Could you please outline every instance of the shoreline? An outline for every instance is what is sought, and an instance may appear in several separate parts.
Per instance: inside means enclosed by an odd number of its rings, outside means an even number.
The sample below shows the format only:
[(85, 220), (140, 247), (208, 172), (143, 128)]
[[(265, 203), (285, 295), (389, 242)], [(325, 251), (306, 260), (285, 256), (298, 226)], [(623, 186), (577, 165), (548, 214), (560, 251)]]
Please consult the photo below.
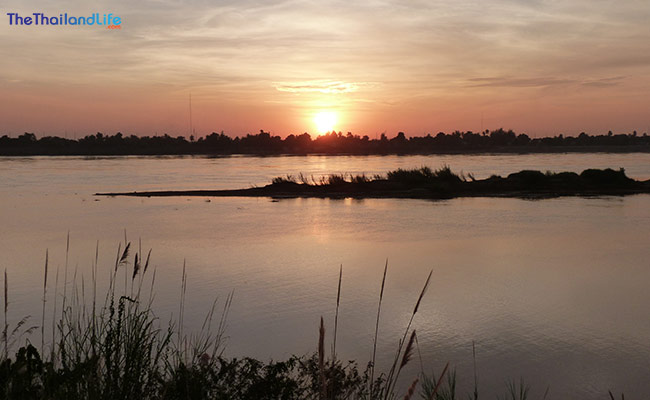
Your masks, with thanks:
[(411, 156), (442, 155), (501, 155), (505, 154), (514, 155), (545, 154), (629, 154), (636, 153), (645, 154), (650, 153), (650, 146), (641, 145), (621, 146), (614, 146), (602, 145), (600, 146), (550, 146), (528, 147), (497, 147), (481, 149), (443, 149), (424, 151), (297, 151), (261, 151), (257, 150), (233, 152), (221, 151), (182, 151), (176, 152), (170, 151), (164, 152), (128, 151), (85, 152), (79, 151), (66, 152), (36, 151), (31, 152), (9, 151), (0, 148), (0, 157), (31, 157), (35, 156), (58, 157), (64, 157), (68, 156), (79, 157), (146, 156), (199, 156), (206, 157), (239, 156), (265, 157), (272, 156)]

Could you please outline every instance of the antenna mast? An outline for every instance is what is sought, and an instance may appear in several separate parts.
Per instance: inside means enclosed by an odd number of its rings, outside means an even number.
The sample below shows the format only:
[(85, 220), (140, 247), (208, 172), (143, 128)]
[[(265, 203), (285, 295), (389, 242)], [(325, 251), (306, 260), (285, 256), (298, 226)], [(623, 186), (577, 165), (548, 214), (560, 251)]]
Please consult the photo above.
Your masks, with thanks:
[(191, 93), (190, 91), (189, 98), (189, 119), (190, 127), (189, 132), (191, 136), (192, 134), (193, 129), (192, 120), (192, 102)]

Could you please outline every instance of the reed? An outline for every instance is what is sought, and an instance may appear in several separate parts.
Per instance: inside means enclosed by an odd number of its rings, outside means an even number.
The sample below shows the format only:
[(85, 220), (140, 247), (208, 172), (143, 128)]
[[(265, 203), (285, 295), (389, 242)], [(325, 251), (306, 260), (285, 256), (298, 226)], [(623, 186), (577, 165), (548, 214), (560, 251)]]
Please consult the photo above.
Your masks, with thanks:
[[(615, 400), (615, 398), (612, 392), (611, 391), (610, 389), (608, 392), (608, 393), (610, 400)], [(623, 393), (621, 395), (621, 400), (625, 400), (625, 397)]]
[(477, 373), (476, 358), (476, 354), (475, 343), (476, 342), (472, 341), (472, 347), (473, 369), (474, 387), (473, 396), (473, 400), (478, 400), (478, 378)]
[(319, 332), (318, 349), (318, 369), (319, 373), (320, 393), (320, 400), (325, 400), (327, 392), (327, 385), (325, 371), (325, 363), (324, 344), (325, 330), (324, 325), (323, 318), (321, 315), (320, 322)]
[(527, 400), (530, 389), (530, 385), (526, 384), (523, 378), (521, 378), (518, 384), (514, 381), (508, 381), (506, 385), (506, 393), (502, 400)]
[[(150, 275), (150, 250), (143, 265), (141, 243), (132, 263), (128, 262), (131, 245), (128, 241), (123, 248), (119, 244), (114, 266), (109, 272), (109, 284), (103, 305), (97, 303), (97, 291), (99, 248), (97, 244), (91, 270), (92, 286), (92, 300), (86, 300), (86, 281), (76, 265), (70, 282), (65, 268), (63, 288), (59, 291), (57, 268), (54, 290), (51, 294), (53, 305), (51, 351), (46, 359), (40, 357), (46, 354), (45, 332), (50, 260), (49, 250), (46, 250), (42, 291), (43, 295), (40, 328), (41, 337), (40, 352), (27, 342), (16, 354), (15, 359), (10, 359), (10, 350), (14, 344), (37, 328), (25, 326), (29, 317), (22, 318), (11, 331), (9, 324), (9, 283), (7, 270), (4, 276), (4, 325), (2, 336), (4, 368), (0, 368), (0, 383), (6, 398), (71, 398), (94, 398), (101, 399), (124, 398), (161, 398), (161, 382), (165, 382), (178, 365), (174, 360), (185, 359), (180, 352), (192, 353), (194, 361), (206, 353), (216, 360), (222, 355), (226, 320), (233, 294), (228, 295), (216, 332), (212, 327), (216, 306), (216, 300), (207, 316), (201, 331), (190, 340), (184, 337), (177, 338), (178, 343), (185, 343), (183, 350), (171, 346), (171, 339), (177, 335), (172, 329), (173, 323), (165, 328), (151, 311), (155, 270)], [(130, 267), (128, 273), (131, 278), (124, 290), (128, 295), (118, 294), (118, 286), (115, 279), (120, 268)], [(151, 289), (148, 302), (143, 302), (141, 288), (147, 271), (151, 277)], [(182, 282), (182, 295), (185, 295), (187, 276), (184, 270)], [(66, 264), (69, 260), (70, 240), (66, 241)], [(62, 308), (58, 313), (57, 304), (60, 296)], [(195, 347), (189, 350), (187, 343)], [(33, 396), (28, 393), (41, 393)]]
[(43, 294), (42, 301), (42, 309), (41, 332), (41, 354), (45, 354), (44, 350), (45, 342), (45, 330), (44, 332), (45, 324), (45, 313), (46, 305), (47, 287), (48, 267), (49, 255), (49, 251), (46, 249), (44, 272)]
[(371, 362), (370, 381), (370, 388), (369, 390), (371, 398), (374, 393), (373, 388), (375, 368), (376, 358), (377, 343), (381, 311), (381, 307), (382, 303), (386, 278), (388, 264), (388, 260), (387, 258), (384, 269), (379, 297), (376, 319), (375, 330), (373, 340), (373, 350)]
[(407, 365), (410, 360), (412, 356), (414, 342), (416, 337), (416, 332), (417, 331), (413, 330), (402, 358), (402, 362), (401, 362), (399, 367), (398, 372), (405, 366)]
[(336, 346), (338, 327), (338, 321), (340, 301), (341, 294), (342, 272), (342, 263), (340, 266), (338, 284), (335, 315), (334, 326), (334, 331), (332, 351), (332, 359), (335, 360), (336, 358)]
[[(104, 303), (98, 302), (99, 246), (97, 242), (91, 270), (92, 299), (86, 297), (86, 280), (76, 265), (70, 283), (65, 275), (63, 288), (59, 289), (57, 268), (54, 290), (50, 290), (50, 254), (46, 249), (44, 269), (40, 352), (28, 342), (10, 358), (10, 348), (37, 327), (27, 327), (28, 316), (19, 321), (12, 331), (9, 326), (9, 285), (7, 269), (4, 276), (4, 307), (3, 350), (0, 365), (0, 394), (7, 399), (39, 398), (56, 399), (236, 399), (314, 399), (327, 400), (350, 399), (368, 400), (416, 398), (419, 384), (422, 399), (455, 399), (455, 373), (448, 374), (448, 362), (438, 378), (422, 375), (409, 378), (409, 387), (397, 381), (419, 348), (417, 332), (411, 328), (433, 276), (430, 272), (412, 310), (404, 335), (399, 341), (393, 366), (386, 374), (376, 369), (377, 345), (387, 276), (388, 260), (384, 266), (377, 308), (372, 358), (364, 371), (354, 362), (342, 363), (337, 354), (337, 341), (342, 293), (342, 265), (339, 269), (331, 358), (327, 358), (325, 351), (326, 333), (324, 318), (320, 318), (317, 350), (312, 356), (292, 357), (286, 360), (263, 362), (248, 358), (225, 358), (223, 354), (228, 316), (235, 292), (227, 294), (218, 318), (218, 297), (214, 300), (198, 332), (186, 334), (184, 324), (188, 277), (187, 264), (184, 260), (180, 282), (179, 312), (176, 320), (164, 325), (152, 312), (156, 267), (151, 268), (151, 249), (144, 258), (141, 240), (134, 255), (129, 252), (135, 247), (129, 242), (119, 244), (113, 265), (106, 270), (108, 281)], [(48, 296), (54, 300), (53, 329), (50, 353), (46, 353), (48, 344), (45, 340), (46, 304)], [(529, 387), (522, 382), (518, 386), (513, 383), (506, 387), (507, 398), (522, 400), (528, 396)], [(473, 343), (474, 371), (474, 400), (478, 399), (475, 347)], [(129, 277), (123, 289), (118, 274), (123, 272)], [(57, 313), (57, 297), (61, 297), (62, 309)], [(70, 247), (68, 235), (66, 254)], [(445, 377), (448, 385), (442, 388)]]
[(404, 400), (408, 400), (412, 398), (415, 393), (415, 389), (419, 381), (419, 378), (415, 378), (415, 379), (409, 387), (406, 394), (403, 399)]
[(444, 368), (433, 389), (428, 398), (428, 400), (434, 400), (441, 386), (443, 378), (447, 372), (449, 366), (449, 362), (448, 361)]
[(391, 368), (388, 374), (387, 379), (388, 384), (384, 399), (388, 399), (388, 397), (394, 388), (397, 382), (401, 368), (397, 370), (397, 365), (405, 343), (408, 334), (412, 325), (415, 315), (416, 315), (423, 297), (427, 290), (429, 285), (433, 270), (431, 270), (422, 289), (412, 312), (403, 336), (401, 340), (399, 341), (397, 351)]
[(9, 354), (8, 353), (9, 349), (8, 342), (8, 317), (7, 319), (8, 311), (8, 286), (7, 271), (5, 268), (4, 275), (4, 326), (3, 330), (4, 352), (4, 358), (5, 360), (9, 358)]

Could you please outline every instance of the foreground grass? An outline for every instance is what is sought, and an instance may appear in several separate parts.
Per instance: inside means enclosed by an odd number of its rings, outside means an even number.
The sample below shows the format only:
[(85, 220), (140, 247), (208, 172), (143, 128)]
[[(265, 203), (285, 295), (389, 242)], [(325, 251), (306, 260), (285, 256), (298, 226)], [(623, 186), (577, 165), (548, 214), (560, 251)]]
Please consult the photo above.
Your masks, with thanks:
[[(144, 258), (141, 249), (131, 256), (131, 244), (126, 242), (124, 248), (118, 248), (115, 264), (111, 266), (108, 288), (105, 293), (97, 293), (98, 258), (97, 253), (92, 268), (91, 286), (87, 288), (83, 279), (79, 282), (75, 268), (72, 287), (68, 288), (68, 257), (63, 271), (56, 270), (54, 297), (63, 299), (54, 303), (50, 338), (46, 344), (46, 300), (52, 274), (46, 254), (43, 281), (43, 306), (40, 326), (28, 327), (26, 317), (11, 329), (8, 324), (9, 302), (9, 285), (6, 270), (4, 278), (4, 327), (1, 338), (2, 350), (0, 354), (0, 398), (11, 399), (389, 399), (398, 398), (396, 386), (400, 373), (413, 354), (415, 333), (411, 324), (428, 285), (429, 279), (421, 292), (391, 369), (385, 373), (374, 370), (374, 358), (362, 368), (354, 362), (344, 362), (336, 357), (336, 340), (340, 294), (340, 278), (332, 352), (325, 353), (325, 327), (322, 317), (318, 331), (314, 328), (314, 342), (318, 337), (318, 351), (311, 355), (291, 357), (287, 360), (264, 362), (250, 358), (227, 358), (223, 356), (225, 327), (232, 298), (232, 292), (220, 306), (221, 313), (216, 312), (218, 303), (214, 302), (199, 332), (188, 333), (183, 331), (183, 324), (187, 278), (184, 265), (181, 279), (179, 312), (177, 320), (164, 324), (152, 312), (155, 274), (149, 267), (151, 250)], [(40, 329), (41, 347), (29, 341), (30, 334)], [(16, 352), (11, 351), (23, 338), (27, 338)], [(376, 319), (379, 327), (381, 305)], [(59, 287), (60, 272), (64, 283)]]
[[(415, 376), (404, 376), (404, 369), (419, 350), (417, 336), (413, 323), (431, 280), (430, 272), (418, 296), (403, 335), (397, 343), (391, 368), (386, 371), (374, 370), (388, 262), (385, 267), (379, 293), (372, 358), (364, 365), (338, 359), (336, 350), (342, 267), (340, 271), (331, 352), (325, 352), (326, 331), (322, 316), (317, 333), (317, 351), (308, 356), (293, 356), (286, 360), (264, 362), (250, 358), (228, 358), (223, 356), (226, 321), (233, 297), (232, 293), (224, 300), (218, 313), (216, 299), (207, 315), (200, 331), (188, 334), (182, 330), (187, 279), (184, 265), (181, 279), (179, 314), (177, 321), (164, 324), (152, 312), (155, 275), (149, 268), (150, 250), (144, 258), (141, 248), (131, 257), (131, 245), (125, 241), (125, 248), (118, 248), (115, 264), (111, 266), (108, 290), (100, 294), (97, 289), (98, 255), (92, 266), (91, 287), (87, 288), (82, 278), (78, 285), (76, 269), (71, 290), (67, 288), (68, 277), (67, 256), (63, 277), (63, 290), (59, 289), (59, 269), (56, 273), (54, 295), (62, 297), (61, 308), (57, 314), (57, 300), (54, 305), (50, 341), (46, 344), (45, 308), (50, 276), (46, 254), (43, 283), (43, 308), (40, 326), (28, 327), (26, 317), (10, 330), (7, 317), (9, 310), (9, 284), (6, 270), (4, 277), (4, 326), (1, 337), (0, 370), (0, 399), (314, 399), (323, 400), (346, 399), (398, 399), (453, 400), (461, 398), (480, 399), (474, 365), (474, 386), (469, 393), (460, 395), (456, 385), (456, 374), (448, 363), (439, 374), (426, 374), (423, 369)], [(529, 386), (523, 381), (506, 383), (504, 399), (523, 400), (529, 397)], [(40, 349), (28, 340), (15, 352), (10, 351), (18, 342), (38, 329), (41, 333)]]

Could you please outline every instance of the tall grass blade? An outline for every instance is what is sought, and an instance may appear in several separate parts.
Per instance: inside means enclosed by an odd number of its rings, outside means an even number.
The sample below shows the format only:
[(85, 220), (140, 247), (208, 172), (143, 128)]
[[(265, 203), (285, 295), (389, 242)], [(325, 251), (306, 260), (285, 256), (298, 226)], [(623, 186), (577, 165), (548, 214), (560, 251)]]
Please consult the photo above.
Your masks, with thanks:
[(41, 354), (45, 354), (44, 351), (44, 347), (45, 341), (44, 337), (45, 313), (46, 301), (47, 285), (48, 269), (49, 255), (49, 251), (50, 250), (46, 249), (46, 255), (44, 271), (43, 295), (42, 302), (42, 310), (41, 333)]
[(422, 299), (428, 288), (429, 284), (432, 274), (433, 270), (431, 270), (428, 276), (424, 286), (419, 296), (415, 306), (414, 309), (413, 314), (414, 316), (417, 312)]
[(374, 377), (376, 357), (377, 344), (379, 324), (380, 320), (381, 308), (383, 297), (385, 285), (388, 263), (388, 259), (386, 259), (385, 266), (383, 273), (378, 305), (377, 311), (375, 331), (373, 341), (373, 351), (371, 363), (370, 387), (369, 394), (372, 399), (374, 388)]
[(68, 230), (66, 241), (66, 253), (65, 257), (64, 276), (63, 288), (64, 288), (63, 292), (62, 307), (62, 317), (66, 310), (67, 290), (67, 277), (68, 271), (69, 253), (70, 237), (70, 233)]
[(319, 331), (318, 350), (318, 363), (319, 371), (320, 393), (320, 400), (326, 400), (326, 389), (325, 366), (324, 341), (325, 335), (325, 331), (323, 318), (321, 315)]
[(472, 341), (472, 348), (473, 364), (474, 384), (473, 400), (478, 400), (478, 384), (477, 373), (476, 358), (475, 343), (476, 342)]
[(442, 381), (444, 377), (447, 372), (449, 366), (449, 362), (448, 361), (440, 376), (428, 400), (434, 400), (439, 389), (442, 383)]
[(399, 368), (400, 370), (405, 366), (407, 365), (410, 360), (412, 356), (414, 341), (416, 337), (416, 332), (417, 331), (413, 330), (402, 358), (402, 361)]
[(116, 255), (115, 266), (115, 270), (116, 272), (119, 266), (121, 255), (121, 243), (118, 243), (117, 256)]
[(8, 307), (8, 284), (7, 271), (5, 268), (4, 275), (4, 324), (3, 335), (5, 351), (4, 360), (8, 360), (8, 323), (7, 319)]
[(424, 374), (424, 365), (421, 353), (418, 338), (416, 334), (415, 338), (415, 342), (418, 354), (418, 356), (420, 364), (420, 370), (421, 374)]
[(409, 387), (406, 394), (403, 399), (404, 400), (410, 400), (413, 396), (415, 392), (415, 389), (419, 381), (419, 378), (416, 378)]
[(423, 297), (426, 292), (429, 285), (433, 270), (431, 270), (423, 287), (421, 291), (403, 336), (399, 343), (397, 352), (394, 359), (392, 366), (388, 374), (387, 379), (387, 391), (385, 397), (387, 398), (389, 394), (394, 387), (397, 379), (395, 375), (397, 371), (397, 364), (398, 362), (409, 331), (420, 304)]
[[(179, 310), (179, 325), (178, 336), (179, 350), (185, 350), (185, 346), (186, 342), (185, 337), (183, 336), (184, 314), (187, 275), (186, 274), (186, 262), (184, 259), (183, 264), (181, 286), (181, 294)], [(186, 351), (181, 352), (186, 356)], [(187, 362), (187, 358), (183, 361)]]
[(58, 293), (58, 287), (60, 267), (57, 263), (57, 267), (55, 279), (55, 287), (53, 299), (54, 299), (53, 311), (52, 324), (52, 339), (51, 343), (52, 347), (51, 358), (51, 362), (54, 363), (55, 359), (55, 354), (56, 332), (56, 323), (57, 307), (58, 301), (57, 297)]
[(138, 258), (138, 253), (135, 254), (134, 268), (133, 272), (132, 281), (135, 280), (136, 277), (140, 268), (140, 266)]
[(334, 327), (334, 335), (333, 339), (332, 358), (334, 362), (336, 359), (336, 348), (337, 336), (338, 320), (340, 300), (341, 291), (342, 273), (342, 263), (340, 266), (338, 285), (335, 316)]
[(131, 242), (127, 243), (121, 256), (119, 262), (119, 264), (123, 264), (127, 262), (128, 257), (130, 248), (130, 243)]
[(143, 269), (143, 275), (145, 274), (148, 268), (150, 259), (151, 252), (152, 250), (150, 249), (147, 256)]

